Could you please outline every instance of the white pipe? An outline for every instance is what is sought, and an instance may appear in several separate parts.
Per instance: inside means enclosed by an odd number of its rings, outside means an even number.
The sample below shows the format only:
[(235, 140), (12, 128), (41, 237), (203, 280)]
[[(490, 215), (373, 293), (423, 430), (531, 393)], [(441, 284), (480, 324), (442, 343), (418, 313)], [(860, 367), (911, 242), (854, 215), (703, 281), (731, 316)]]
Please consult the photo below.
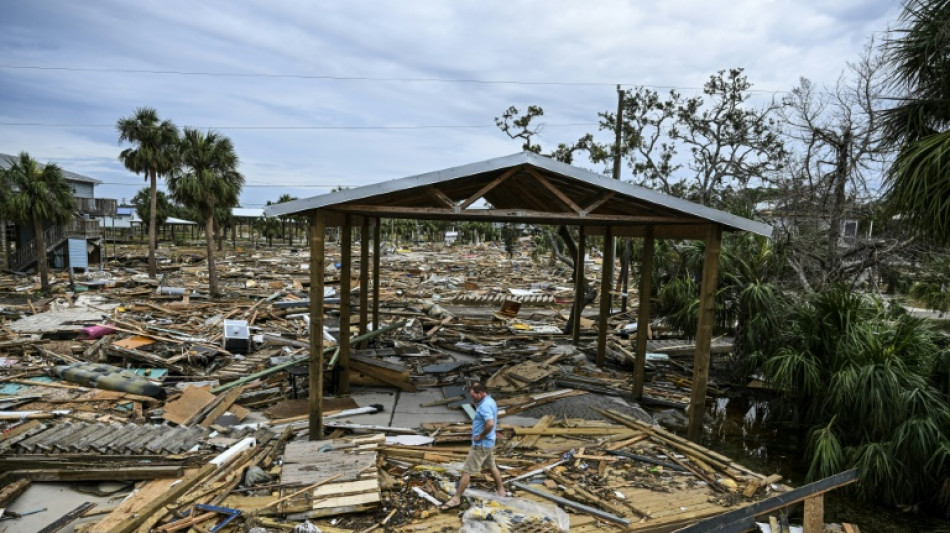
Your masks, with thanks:
[(210, 461), (209, 463), (218, 466), (219, 468), (234, 458), (243, 451), (255, 447), (257, 443), (255, 438), (251, 437), (246, 437)]
[(338, 413), (328, 415), (324, 415), (323, 419), (328, 419), (344, 417), (355, 415), (364, 414), (370, 414), (378, 412), (377, 408), (370, 406), (365, 406), (367, 407), (362, 407), (344, 410)]
[(420, 497), (426, 500), (434, 505), (439, 506), (443, 503), (432, 496), (427, 493), (418, 486), (413, 486), (413, 491)]

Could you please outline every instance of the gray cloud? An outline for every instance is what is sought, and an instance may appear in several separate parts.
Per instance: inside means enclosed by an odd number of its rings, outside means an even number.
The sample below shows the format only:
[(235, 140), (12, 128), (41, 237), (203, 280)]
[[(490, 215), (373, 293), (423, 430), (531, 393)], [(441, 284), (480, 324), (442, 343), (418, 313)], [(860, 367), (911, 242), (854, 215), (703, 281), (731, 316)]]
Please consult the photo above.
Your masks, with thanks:
[(164, 71), (388, 78), (441, 78), (537, 82), (604, 83), (594, 86), (481, 84), (408, 81), (346, 81), (276, 77), (176, 75), (0, 68), (0, 123), (101, 124), (97, 127), (47, 127), (0, 125), (0, 153), (27, 152), (105, 181), (100, 195), (130, 198), (144, 182), (120, 166), (114, 123), (140, 106), (152, 106), (181, 126), (216, 127), (234, 139), (249, 184), (273, 184), (273, 188), (249, 188), (242, 198), (245, 205), (259, 205), (288, 189), (298, 196), (323, 192), (312, 185), (359, 185), (516, 152), (520, 145), (492, 128), (369, 130), (234, 129), (238, 126), (359, 126), (488, 125), (509, 105), (543, 104), (549, 126), (541, 137), (546, 146), (571, 141), (596, 126), (559, 127), (555, 124), (597, 124), (597, 112), (614, 108), (614, 82), (695, 88), (716, 71), (741, 65), (759, 90), (785, 91), (802, 76), (829, 86), (872, 34), (884, 30), (901, 8), (897, 1), (707, 1), (672, 0), (653, 4), (615, 0), (599, 2), (467, 0), (449, 2), (430, 0), (395, 3), (283, 1), (128, 2), (52, 0), (8, 3), (0, 28), (0, 53), (8, 66), (134, 69)]

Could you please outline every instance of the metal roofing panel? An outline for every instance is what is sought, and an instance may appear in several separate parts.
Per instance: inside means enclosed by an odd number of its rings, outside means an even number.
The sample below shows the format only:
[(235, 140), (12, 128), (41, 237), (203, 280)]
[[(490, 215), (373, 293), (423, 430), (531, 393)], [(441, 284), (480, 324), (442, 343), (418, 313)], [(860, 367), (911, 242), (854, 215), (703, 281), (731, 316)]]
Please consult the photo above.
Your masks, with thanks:
[[(71, 181), (96, 184), (100, 184), (103, 182), (97, 179), (75, 173), (64, 169), (60, 165), (64, 179)], [(12, 162), (17, 160), (19, 157), (0, 153), (0, 168), (6, 169), (10, 168)], [(40, 166), (45, 166), (41, 162)]]
[[(460, 166), (312, 197), (266, 207), (263, 212), (268, 216), (292, 214), (304, 212), (409, 189), (426, 186), (521, 165), (530, 165), (586, 183), (606, 191), (611, 191), (685, 214), (733, 228), (767, 236), (771, 235), (773, 229), (770, 225), (754, 221), (643, 187), (613, 179), (597, 173), (560, 162), (550, 158), (529, 152), (521, 152), (515, 154)], [(459, 218), (464, 218), (463, 212)]]

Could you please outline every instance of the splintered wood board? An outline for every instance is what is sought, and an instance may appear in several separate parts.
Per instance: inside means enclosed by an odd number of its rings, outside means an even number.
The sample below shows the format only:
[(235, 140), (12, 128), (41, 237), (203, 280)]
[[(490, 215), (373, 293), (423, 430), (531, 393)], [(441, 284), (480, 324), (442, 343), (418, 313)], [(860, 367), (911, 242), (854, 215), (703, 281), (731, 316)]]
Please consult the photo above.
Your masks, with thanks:
[(321, 486), (314, 490), (314, 497), (319, 498), (313, 505), (313, 510), (324, 510), (343, 508), (378, 503), (380, 499), (379, 484), (378, 479), (369, 479), (351, 482), (337, 483)]
[(337, 457), (327, 457), (320, 460), (308, 463), (296, 463), (284, 464), (281, 475), (281, 484), (299, 483), (306, 485), (313, 484), (339, 474), (343, 475), (337, 479), (343, 481), (351, 481), (360, 479), (363, 471), (375, 466), (376, 458), (375, 454), (343, 455), (339, 453)]
[(185, 388), (181, 396), (177, 399), (165, 405), (165, 409), (163, 414), (163, 418), (169, 421), (180, 425), (185, 423), (193, 417), (217, 398), (205, 388), (201, 387), (190, 386)]
[(670, 492), (655, 492), (648, 489), (630, 488), (624, 488), (620, 491), (625, 494), (626, 500), (632, 503), (637, 510), (648, 514), (652, 517), (640, 523), (631, 524), (628, 530), (645, 529), (665, 523), (675, 523), (686, 520), (699, 519), (736, 509), (739, 507), (725, 507), (709, 501), (716, 495), (708, 488), (689, 489)]
[(181, 478), (168, 478), (155, 480), (142, 483), (130, 497), (124, 501), (109, 514), (104, 517), (89, 529), (86, 533), (108, 533), (134, 517), (137, 511), (164, 494), (175, 484), (179, 482)]
[(375, 467), (377, 453), (373, 450), (357, 450), (351, 447), (322, 453), (318, 451), (321, 447), (332, 445), (344, 446), (343, 443), (331, 441), (295, 441), (287, 444), (284, 453), (284, 464), (281, 475), (281, 482), (285, 484), (290, 483), (312, 484), (339, 474), (337, 483), (358, 480), (365, 477), (364, 473), (376, 478)]

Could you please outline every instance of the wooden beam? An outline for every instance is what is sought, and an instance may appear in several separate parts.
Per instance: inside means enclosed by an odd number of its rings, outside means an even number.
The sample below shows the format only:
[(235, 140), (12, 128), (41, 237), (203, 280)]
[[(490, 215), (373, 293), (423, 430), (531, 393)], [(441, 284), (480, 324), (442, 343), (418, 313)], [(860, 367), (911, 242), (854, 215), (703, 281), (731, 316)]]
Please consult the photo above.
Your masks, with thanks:
[(595, 224), (599, 223), (615, 225), (700, 225), (704, 227), (708, 224), (702, 219), (684, 216), (640, 215), (594, 215), (582, 216), (576, 212), (556, 211), (551, 212), (520, 209), (478, 209), (459, 212), (446, 208), (401, 206), (389, 206), (365, 204), (347, 204), (336, 208), (341, 212), (374, 216), (383, 216), (395, 218), (445, 219), (456, 220), (488, 220), (549, 223), (554, 224)]
[(586, 242), (585, 230), (583, 226), (579, 226), (578, 231), (577, 254), (575, 261), (575, 281), (574, 322), (572, 326), (572, 342), (576, 347), (579, 343), (580, 339), (581, 319), (584, 297), (584, 271), (586, 250), (585, 246)]
[(324, 295), (325, 278), (324, 274), (326, 217), (324, 212), (318, 210), (311, 216), (310, 225), (311, 260), (310, 265), (311, 282), (310, 287), (310, 339), (309, 372), (309, 440), (323, 440), (323, 411), (322, 407), (323, 385), (323, 355)]
[(484, 186), (477, 192), (468, 198), (459, 205), (459, 209), (463, 210), (466, 209), (475, 202), (501, 183), (521, 170), (521, 166), (510, 169), (499, 176)]
[[(614, 225), (614, 236), (618, 238), (644, 238), (646, 234), (646, 228), (652, 226), (655, 239), (660, 240), (664, 239), (675, 240), (704, 240), (707, 233), (708, 224), (703, 222), (692, 224), (662, 224)], [(602, 235), (604, 226), (588, 226), (588, 235)]]
[(603, 368), (606, 362), (606, 341), (608, 320), (611, 309), (611, 287), (614, 269), (614, 249), (615, 245), (611, 226), (607, 226), (604, 237), (602, 270), (598, 327), (597, 350), (596, 362), (597, 366)]
[(351, 295), (352, 253), (352, 215), (345, 215), (343, 225), (341, 229), (341, 273), (340, 290), (341, 294), (340, 307), (340, 349), (338, 363), (338, 376), (337, 389), (340, 394), (348, 394), (350, 385), (349, 372), (351, 344), (346, 340), (350, 337)]
[(652, 276), (654, 263), (655, 243), (652, 227), (648, 227), (644, 238), (639, 295), (638, 323), (636, 345), (636, 356), (634, 374), (633, 396), (638, 400), (642, 398), (644, 385), (647, 338), (650, 321), (650, 296), (652, 292)]
[(552, 184), (549, 180), (532, 168), (528, 168), (527, 172), (532, 176), (543, 186), (553, 194), (571, 211), (581, 216), (583, 210), (578, 205), (559, 189)]
[(69, 524), (77, 519), (85, 512), (89, 509), (96, 506), (96, 504), (92, 502), (84, 502), (84, 503), (64, 515), (38, 532), (39, 533), (54, 533), (61, 530)]
[(444, 193), (440, 190), (435, 187), (430, 185), (425, 188), (426, 192), (434, 199), (440, 204), (445, 207), (449, 208), (456, 212), (458, 211), (457, 207), (454, 201), (450, 198)]
[(715, 296), (717, 285), (718, 264), (721, 245), (721, 227), (717, 225), (710, 225), (706, 237), (700, 293), (700, 302), (693, 370), (693, 378), (691, 398), (689, 408), (688, 438), (697, 443), (702, 436), (710, 358), (710, 348), (715, 311)]
[(743, 507), (705, 519), (690, 526), (677, 530), (678, 533), (739, 533), (755, 529), (755, 517), (795, 504), (814, 496), (828, 492), (857, 481), (857, 473), (853, 469), (844, 472), (825, 478)]
[(580, 211), (580, 216), (585, 217), (593, 211), (614, 197), (616, 193), (612, 190), (601, 196), (596, 200)]
[(5, 508), (22, 494), (31, 486), (32, 482), (29, 478), (22, 478), (4, 486), (2, 490), (0, 490), (0, 508)]
[(152, 517), (152, 515), (161, 510), (167, 505), (174, 502), (214, 472), (218, 468), (215, 464), (209, 463), (196, 472), (185, 477), (178, 483), (137, 511), (136, 515), (126, 520), (120, 525), (109, 530), (113, 533), (130, 533)]
[[(369, 222), (367, 217), (362, 217), (360, 231), (360, 241), (361, 245), (360, 252), (360, 280), (359, 303), (359, 336), (366, 335), (368, 328), (368, 297), (370, 288), (369, 283), (369, 251), (370, 247), (369, 240)], [(366, 341), (363, 341), (360, 346), (363, 349), (366, 345)]]
[(373, 256), (373, 299), (372, 303), (373, 331), (379, 330), (380, 320), (380, 263), (381, 241), (381, 218), (374, 218), (373, 241), (374, 245)]
[(824, 502), (822, 493), (814, 496), (809, 497), (804, 500), (804, 510), (803, 525), (804, 533), (824, 533)]

